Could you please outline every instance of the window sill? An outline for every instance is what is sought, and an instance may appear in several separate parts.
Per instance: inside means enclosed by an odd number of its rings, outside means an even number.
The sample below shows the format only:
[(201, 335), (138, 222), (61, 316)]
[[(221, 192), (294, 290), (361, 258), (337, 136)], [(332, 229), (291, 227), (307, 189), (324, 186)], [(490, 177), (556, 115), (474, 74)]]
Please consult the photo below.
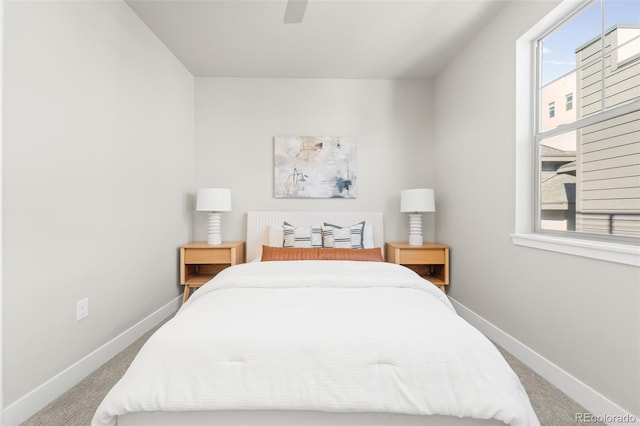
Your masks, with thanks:
[(513, 245), (523, 246), (552, 251), (573, 255), (635, 266), (640, 266), (640, 247), (630, 245), (597, 241), (575, 239), (544, 235), (536, 234), (511, 234)]

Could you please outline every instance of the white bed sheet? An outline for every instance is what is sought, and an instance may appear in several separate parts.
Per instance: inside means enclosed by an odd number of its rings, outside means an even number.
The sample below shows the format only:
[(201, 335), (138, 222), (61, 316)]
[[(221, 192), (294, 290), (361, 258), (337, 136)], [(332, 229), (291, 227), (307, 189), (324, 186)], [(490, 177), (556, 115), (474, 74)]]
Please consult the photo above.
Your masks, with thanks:
[(494, 419), (507, 424), (532, 426), (539, 424), (525, 392), (516, 376), (491, 342), (457, 315), (445, 295), (407, 268), (383, 262), (296, 261), (243, 264), (228, 268), (194, 294), (178, 313), (148, 340), (124, 376), (109, 393), (96, 412), (92, 425), (114, 425), (118, 416), (129, 413), (163, 411), (175, 412), (196, 411), (274, 410), (346, 413), (392, 413), (416, 415), (438, 415), (479, 419)]

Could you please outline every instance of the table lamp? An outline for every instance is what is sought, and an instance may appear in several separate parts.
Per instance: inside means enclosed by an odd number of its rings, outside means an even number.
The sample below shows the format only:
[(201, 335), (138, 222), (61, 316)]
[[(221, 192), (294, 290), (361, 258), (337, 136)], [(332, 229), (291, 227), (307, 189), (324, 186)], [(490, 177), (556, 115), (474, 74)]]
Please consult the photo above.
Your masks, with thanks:
[(222, 243), (221, 224), (221, 212), (231, 211), (231, 193), (229, 189), (219, 188), (201, 188), (197, 190), (196, 211), (204, 211), (208, 212), (208, 232), (207, 243), (213, 245), (218, 245)]
[(417, 189), (409, 189), (401, 191), (401, 212), (410, 213), (409, 226), (409, 245), (418, 246), (423, 245), (423, 220), (422, 213), (427, 212), (435, 212), (435, 208), (434, 193), (433, 189), (423, 188)]

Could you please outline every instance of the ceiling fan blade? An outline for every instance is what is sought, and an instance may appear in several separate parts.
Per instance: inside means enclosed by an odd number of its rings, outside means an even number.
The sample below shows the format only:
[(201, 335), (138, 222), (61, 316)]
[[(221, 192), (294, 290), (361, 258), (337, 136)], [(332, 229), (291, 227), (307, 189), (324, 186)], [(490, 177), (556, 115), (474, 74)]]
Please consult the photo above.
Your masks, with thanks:
[(285, 12), (284, 23), (301, 23), (303, 19), (308, 0), (288, 0)]

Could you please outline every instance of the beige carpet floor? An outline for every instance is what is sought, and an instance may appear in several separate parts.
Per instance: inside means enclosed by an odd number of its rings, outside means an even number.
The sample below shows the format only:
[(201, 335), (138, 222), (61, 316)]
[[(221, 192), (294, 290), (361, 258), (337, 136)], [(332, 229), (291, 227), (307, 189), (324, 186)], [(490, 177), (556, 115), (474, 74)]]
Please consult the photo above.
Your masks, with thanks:
[[(113, 358), (101, 367), (22, 424), (26, 426), (85, 426), (90, 425), (91, 419), (97, 407), (106, 394), (124, 373), (141, 347), (151, 334), (155, 331), (156, 327)], [(499, 348), (507, 361), (519, 377), (530, 398), (533, 407), (540, 421), (543, 426), (573, 426), (583, 424), (575, 421), (576, 413), (584, 413), (585, 409), (573, 401), (544, 379), (507, 352)], [(589, 423), (590, 426), (604, 426), (600, 423)]]

